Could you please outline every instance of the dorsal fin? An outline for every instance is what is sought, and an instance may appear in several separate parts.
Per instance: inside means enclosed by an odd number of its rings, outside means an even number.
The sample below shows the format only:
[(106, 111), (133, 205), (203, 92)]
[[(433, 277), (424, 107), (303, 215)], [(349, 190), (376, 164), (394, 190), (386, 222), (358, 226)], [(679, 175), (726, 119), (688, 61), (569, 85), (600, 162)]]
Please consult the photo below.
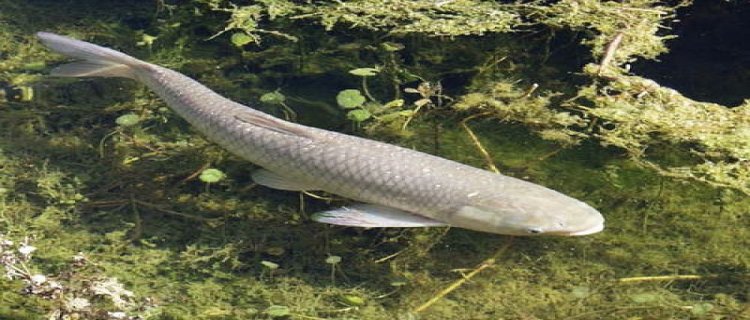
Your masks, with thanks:
[(248, 112), (234, 114), (234, 117), (239, 121), (270, 130), (278, 133), (311, 139), (315, 139), (316, 137), (313, 133), (308, 130), (306, 130), (302, 127), (291, 125), (291, 124), (268, 115), (262, 114), (256, 114)]

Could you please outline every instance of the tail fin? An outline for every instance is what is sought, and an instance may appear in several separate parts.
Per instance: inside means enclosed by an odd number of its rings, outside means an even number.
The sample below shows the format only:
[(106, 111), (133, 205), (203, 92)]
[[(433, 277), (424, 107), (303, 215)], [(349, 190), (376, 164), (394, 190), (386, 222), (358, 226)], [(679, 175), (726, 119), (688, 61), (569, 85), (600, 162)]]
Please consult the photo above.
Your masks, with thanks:
[(118, 51), (96, 45), (86, 42), (47, 32), (38, 32), (37, 36), (44, 45), (53, 51), (74, 58), (83, 60), (59, 66), (52, 70), (51, 75), (65, 77), (115, 77), (136, 78), (135, 67), (146, 65), (146, 63), (142, 61)]

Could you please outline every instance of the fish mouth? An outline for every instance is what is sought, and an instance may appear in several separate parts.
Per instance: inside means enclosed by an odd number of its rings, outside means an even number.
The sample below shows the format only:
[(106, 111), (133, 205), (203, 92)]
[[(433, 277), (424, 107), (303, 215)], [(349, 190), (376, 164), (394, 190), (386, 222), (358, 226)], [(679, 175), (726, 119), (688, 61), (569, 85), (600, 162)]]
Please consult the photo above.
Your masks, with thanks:
[(571, 236), (581, 236), (588, 235), (600, 232), (604, 229), (604, 224), (603, 222), (589, 228), (577, 231), (567, 233), (564, 235)]

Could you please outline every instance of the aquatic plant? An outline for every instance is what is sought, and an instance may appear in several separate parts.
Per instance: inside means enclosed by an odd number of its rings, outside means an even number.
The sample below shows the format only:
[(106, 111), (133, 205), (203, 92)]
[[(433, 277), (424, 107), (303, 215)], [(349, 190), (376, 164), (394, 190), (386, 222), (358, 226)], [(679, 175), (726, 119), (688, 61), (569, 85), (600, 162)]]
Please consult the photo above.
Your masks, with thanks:
[(4, 234), (0, 234), (0, 264), (5, 269), (4, 278), (13, 281), (19, 281), (24, 284), (20, 294), (48, 301), (44, 304), (46, 311), (46, 317), (50, 319), (80, 319), (133, 320), (142, 319), (139, 314), (145, 315), (154, 306), (146, 300), (139, 302), (132, 291), (125, 289), (121, 283), (115, 278), (103, 276), (93, 263), (82, 253), (78, 253), (71, 258), (68, 266), (57, 274), (49, 275), (33, 272), (37, 268), (33, 260), (33, 255), (37, 248), (31, 245), (31, 240), (27, 236), (21, 241), (15, 241)]

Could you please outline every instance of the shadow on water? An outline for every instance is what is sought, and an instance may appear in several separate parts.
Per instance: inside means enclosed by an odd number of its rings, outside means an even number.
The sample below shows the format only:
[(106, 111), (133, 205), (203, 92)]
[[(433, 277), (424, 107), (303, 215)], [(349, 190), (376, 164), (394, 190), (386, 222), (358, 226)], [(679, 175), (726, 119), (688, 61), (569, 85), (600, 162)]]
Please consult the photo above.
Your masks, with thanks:
[(646, 61), (633, 64), (633, 71), (655, 80), (661, 84), (676, 89), (686, 96), (699, 101), (713, 102), (729, 106), (737, 106), (750, 96), (747, 91), (750, 86), (750, 64), (750, 44), (747, 40), (750, 36), (750, 4), (745, 1), (714, 1), (696, 0), (693, 5), (679, 10), (676, 20), (671, 26), (670, 34), (676, 34), (678, 38), (668, 41), (670, 52), (659, 57), (657, 61)]

